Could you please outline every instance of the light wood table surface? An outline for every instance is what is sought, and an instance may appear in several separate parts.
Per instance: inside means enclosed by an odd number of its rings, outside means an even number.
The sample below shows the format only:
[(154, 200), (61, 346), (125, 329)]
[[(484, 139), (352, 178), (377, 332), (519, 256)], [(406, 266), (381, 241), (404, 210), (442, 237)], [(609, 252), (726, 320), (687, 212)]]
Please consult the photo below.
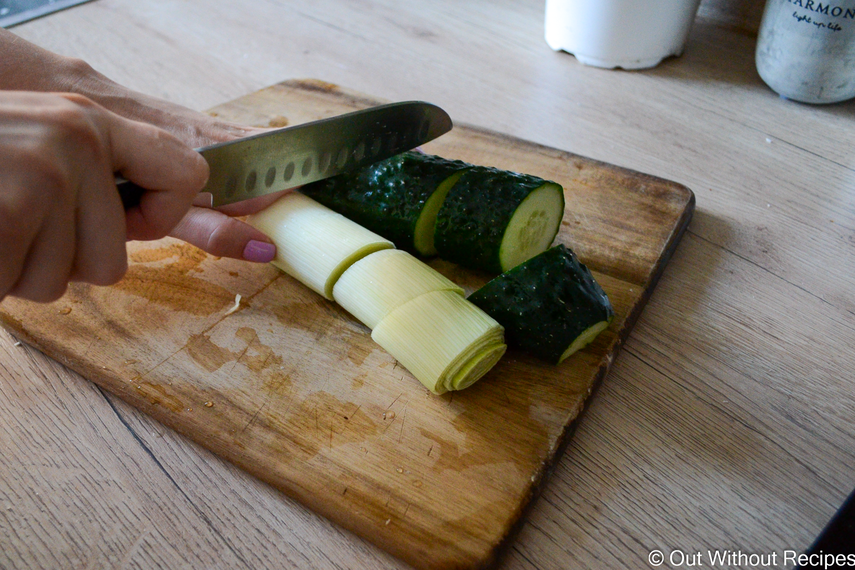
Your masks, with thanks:
[[(101, 72), (132, 88), (201, 110), (286, 79), (314, 77), (389, 100), (424, 99), (443, 106), (456, 122), (476, 125), (683, 183), (697, 194), (697, 213), (632, 334), (500, 565), (501, 569), (645, 568), (650, 550), (701, 552), (726, 550), (768, 554), (805, 550), (855, 485), (855, 101), (821, 108), (781, 100), (762, 83), (754, 70), (754, 37), (698, 20), (683, 56), (642, 72), (607, 71), (583, 66), (570, 55), (551, 51), (543, 40), (542, 0), (454, 1), (342, 0), (276, 1), (99, 0), (16, 27), (12, 31), (51, 50), (85, 59)], [(405, 565), (167, 429), (0, 330), (0, 568), (401, 568)]]

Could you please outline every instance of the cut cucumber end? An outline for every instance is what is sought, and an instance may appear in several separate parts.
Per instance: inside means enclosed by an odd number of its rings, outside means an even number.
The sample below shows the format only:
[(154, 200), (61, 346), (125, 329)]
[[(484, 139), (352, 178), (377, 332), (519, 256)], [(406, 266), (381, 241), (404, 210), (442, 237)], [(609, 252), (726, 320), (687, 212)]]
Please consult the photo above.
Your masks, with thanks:
[(451, 175), (439, 185), (427, 200), (416, 223), (414, 233), (414, 247), (419, 254), (426, 257), (435, 256), (437, 252), (435, 245), (435, 230), (437, 215), (448, 193), (463, 173), (462, 170)]
[(564, 196), (562, 186), (549, 182), (531, 192), (518, 206), (504, 233), (499, 251), (499, 258), (502, 271), (507, 271), (525, 261), (545, 251), (557, 235), (564, 212)]
[(564, 360), (589, 344), (604, 330), (609, 326), (609, 321), (600, 321), (582, 332), (561, 355), (558, 360), (559, 365)]
[(526, 351), (552, 364), (557, 364), (592, 341), (614, 319), (614, 311), (606, 294), (585, 265), (565, 246), (557, 245), (493, 279), (468, 297), (470, 301), (481, 308), (503, 326), (508, 344)]

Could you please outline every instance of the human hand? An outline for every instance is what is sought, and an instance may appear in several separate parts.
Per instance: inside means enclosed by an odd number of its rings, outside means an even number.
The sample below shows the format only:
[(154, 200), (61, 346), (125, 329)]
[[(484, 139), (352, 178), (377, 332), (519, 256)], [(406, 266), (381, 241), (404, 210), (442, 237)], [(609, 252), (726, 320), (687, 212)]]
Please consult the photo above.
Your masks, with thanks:
[[(127, 266), (125, 239), (157, 239), (167, 234), (181, 219), (208, 178), (208, 167), (203, 158), (175, 137), (154, 126), (122, 118), (80, 95), (0, 91), (0, 260), (0, 299), (9, 294), (37, 301), (53, 301), (63, 294), (69, 281), (84, 281), (100, 285), (112, 284), (122, 277)], [(143, 194), (139, 206), (124, 212), (114, 181), (114, 172), (150, 190)]]
[[(10, 89), (45, 92), (70, 92), (82, 95), (120, 116), (158, 126), (193, 148), (250, 135), (263, 129), (238, 125), (162, 100), (131, 90), (112, 81), (81, 60), (58, 55), (28, 42), (6, 30), (0, 29), (0, 53), (5, 54), (0, 60), (0, 89)], [(275, 200), (277, 194), (257, 201), (216, 210), (203, 207), (203, 201), (198, 201), (170, 234), (215, 255), (261, 262), (271, 261), (275, 254), (275, 247), (266, 235), (233, 217), (252, 213)]]
[[(81, 69), (88, 78), (77, 85), (85, 87), (87, 92), (96, 93), (98, 98), (111, 103), (113, 111), (125, 116), (156, 125), (170, 132), (191, 146), (198, 147), (243, 137), (266, 130), (238, 125), (127, 89), (104, 78), (92, 70)], [(187, 242), (213, 255), (263, 263), (271, 261), (275, 257), (276, 249), (267, 235), (236, 218), (254, 213), (273, 203), (283, 193), (278, 193), (212, 210), (201, 196), (169, 235)]]
[[(171, 133), (193, 148), (240, 138), (268, 130), (260, 128), (239, 125), (128, 89), (110, 80), (81, 61), (69, 61), (65, 67), (63, 85), (73, 87), (112, 111), (125, 117), (155, 125)], [(275, 257), (276, 249), (267, 235), (236, 218), (254, 213), (271, 204), (285, 192), (281, 192), (213, 210), (202, 196), (196, 200), (185, 216), (169, 235), (187, 242), (213, 255), (257, 262), (269, 262)]]

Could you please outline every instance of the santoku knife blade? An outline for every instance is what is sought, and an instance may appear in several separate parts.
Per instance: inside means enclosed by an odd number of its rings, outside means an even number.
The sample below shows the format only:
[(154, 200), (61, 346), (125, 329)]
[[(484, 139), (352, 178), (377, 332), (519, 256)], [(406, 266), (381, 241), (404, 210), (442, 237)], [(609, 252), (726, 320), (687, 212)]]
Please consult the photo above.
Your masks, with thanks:
[[(204, 147), (197, 149), (210, 165), (209, 181), (202, 191), (211, 193), (214, 207), (241, 201), (316, 181), (399, 154), (436, 138), (452, 129), (452, 121), (445, 111), (433, 104), (417, 101), (388, 104)], [(145, 190), (126, 180), (117, 179), (117, 185), (126, 209), (136, 206)]]

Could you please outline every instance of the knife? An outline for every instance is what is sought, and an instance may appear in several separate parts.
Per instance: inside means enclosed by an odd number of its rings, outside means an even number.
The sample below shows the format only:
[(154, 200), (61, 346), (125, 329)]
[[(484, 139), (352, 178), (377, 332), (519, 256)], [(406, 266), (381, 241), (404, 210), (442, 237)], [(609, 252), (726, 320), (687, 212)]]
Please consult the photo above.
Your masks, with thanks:
[[(201, 192), (213, 195), (212, 206), (216, 207), (306, 184), (385, 159), (423, 144), (449, 131), (453, 123), (445, 111), (433, 104), (417, 101), (409, 101), (383, 105), (196, 149), (209, 162), (210, 178)], [(125, 209), (137, 206), (145, 189), (117, 176), (116, 181)]]

